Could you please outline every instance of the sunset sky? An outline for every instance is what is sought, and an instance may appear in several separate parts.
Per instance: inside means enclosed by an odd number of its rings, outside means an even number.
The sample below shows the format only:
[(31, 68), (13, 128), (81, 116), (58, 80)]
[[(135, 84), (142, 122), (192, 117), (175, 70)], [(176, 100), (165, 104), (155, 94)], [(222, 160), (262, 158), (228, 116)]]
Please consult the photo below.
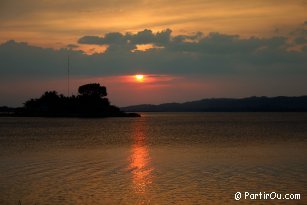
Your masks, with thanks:
[[(166, 1), (130, 0), (0, 0), (0, 105), (19, 106), (30, 98), (39, 97), (45, 90), (54, 90), (67, 95), (67, 57), (70, 57), (71, 89), (69, 94), (77, 94), (77, 87), (85, 83), (96, 82), (107, 86), (110, 102), (119, 106), (148, 103), (181, 102), (214, 97), (279, 96), (307, 95), (307, 0), (256, 0), (252, 1), (242, 0), (170, 0)], [(135, 74), (142, 74), (143, 78), (136, 79)]]

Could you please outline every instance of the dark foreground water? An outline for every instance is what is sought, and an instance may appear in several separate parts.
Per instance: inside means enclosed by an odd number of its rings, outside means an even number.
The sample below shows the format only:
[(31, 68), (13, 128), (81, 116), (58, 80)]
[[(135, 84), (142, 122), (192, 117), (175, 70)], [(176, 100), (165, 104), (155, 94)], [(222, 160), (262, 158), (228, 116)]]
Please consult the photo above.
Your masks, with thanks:
[[(307, 113), (144, 113), (142, 118), (75, 119), (25, 118), (0, 118), (0, 204), (7, 205), (13, 204), (32, 205), (59, 205), (63, 204), (80, 205), (119, 204), (307, 204)], [(287, 194), (300, 194), (300, 200), (266, 199), (244, 199), (244, 192), (255, 193), (276, 193), (283, 198)], [(235, 192), (242, 192), (241, 200), (235, 201)]]

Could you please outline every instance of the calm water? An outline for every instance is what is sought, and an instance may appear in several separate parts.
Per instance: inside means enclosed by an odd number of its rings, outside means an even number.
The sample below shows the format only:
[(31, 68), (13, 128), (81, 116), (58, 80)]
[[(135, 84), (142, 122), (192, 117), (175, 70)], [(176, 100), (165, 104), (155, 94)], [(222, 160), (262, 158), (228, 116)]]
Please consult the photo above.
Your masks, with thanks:
[[(125, 204), (307, 204), (307, 113), (144, 113), (142, 118), (77, 119), (19, 118), (0, 118), (0, 205), (20, 204), (27, 205), (53, 205), (70, 204), (74, 205)], [(297, 193), (301, 194), (301, 200), (234, 200), (234, 194), (239, 191), (258, 192)]]

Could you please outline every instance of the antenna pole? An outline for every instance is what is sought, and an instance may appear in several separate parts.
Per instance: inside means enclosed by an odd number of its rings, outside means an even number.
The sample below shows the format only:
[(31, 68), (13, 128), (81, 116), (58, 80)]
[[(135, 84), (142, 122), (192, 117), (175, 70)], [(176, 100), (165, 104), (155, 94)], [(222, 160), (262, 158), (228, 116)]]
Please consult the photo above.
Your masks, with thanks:
[(70, 56), (68, 55), (67, 70), (67, 81), (68, 85), (67, 83), (68, 88), (68, 92), (67, 95), (69, 98), (70, 94)]

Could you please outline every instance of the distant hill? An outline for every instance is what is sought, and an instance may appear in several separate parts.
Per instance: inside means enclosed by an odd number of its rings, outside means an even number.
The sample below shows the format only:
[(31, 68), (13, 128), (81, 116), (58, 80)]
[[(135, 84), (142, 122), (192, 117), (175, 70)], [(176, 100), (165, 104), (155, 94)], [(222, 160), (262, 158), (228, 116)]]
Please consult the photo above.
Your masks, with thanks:
[(219, 98), (203, 99), (201, 100), (182, 103), (166, 103), (157, 105), (145, 104), (130, 106), (121, 108), (121, 110), (128, 112), (307, 112), (307, 96), (291, 97), (280, 96), (278, 97), (252, 97), (236, 99), (230, 98)]

